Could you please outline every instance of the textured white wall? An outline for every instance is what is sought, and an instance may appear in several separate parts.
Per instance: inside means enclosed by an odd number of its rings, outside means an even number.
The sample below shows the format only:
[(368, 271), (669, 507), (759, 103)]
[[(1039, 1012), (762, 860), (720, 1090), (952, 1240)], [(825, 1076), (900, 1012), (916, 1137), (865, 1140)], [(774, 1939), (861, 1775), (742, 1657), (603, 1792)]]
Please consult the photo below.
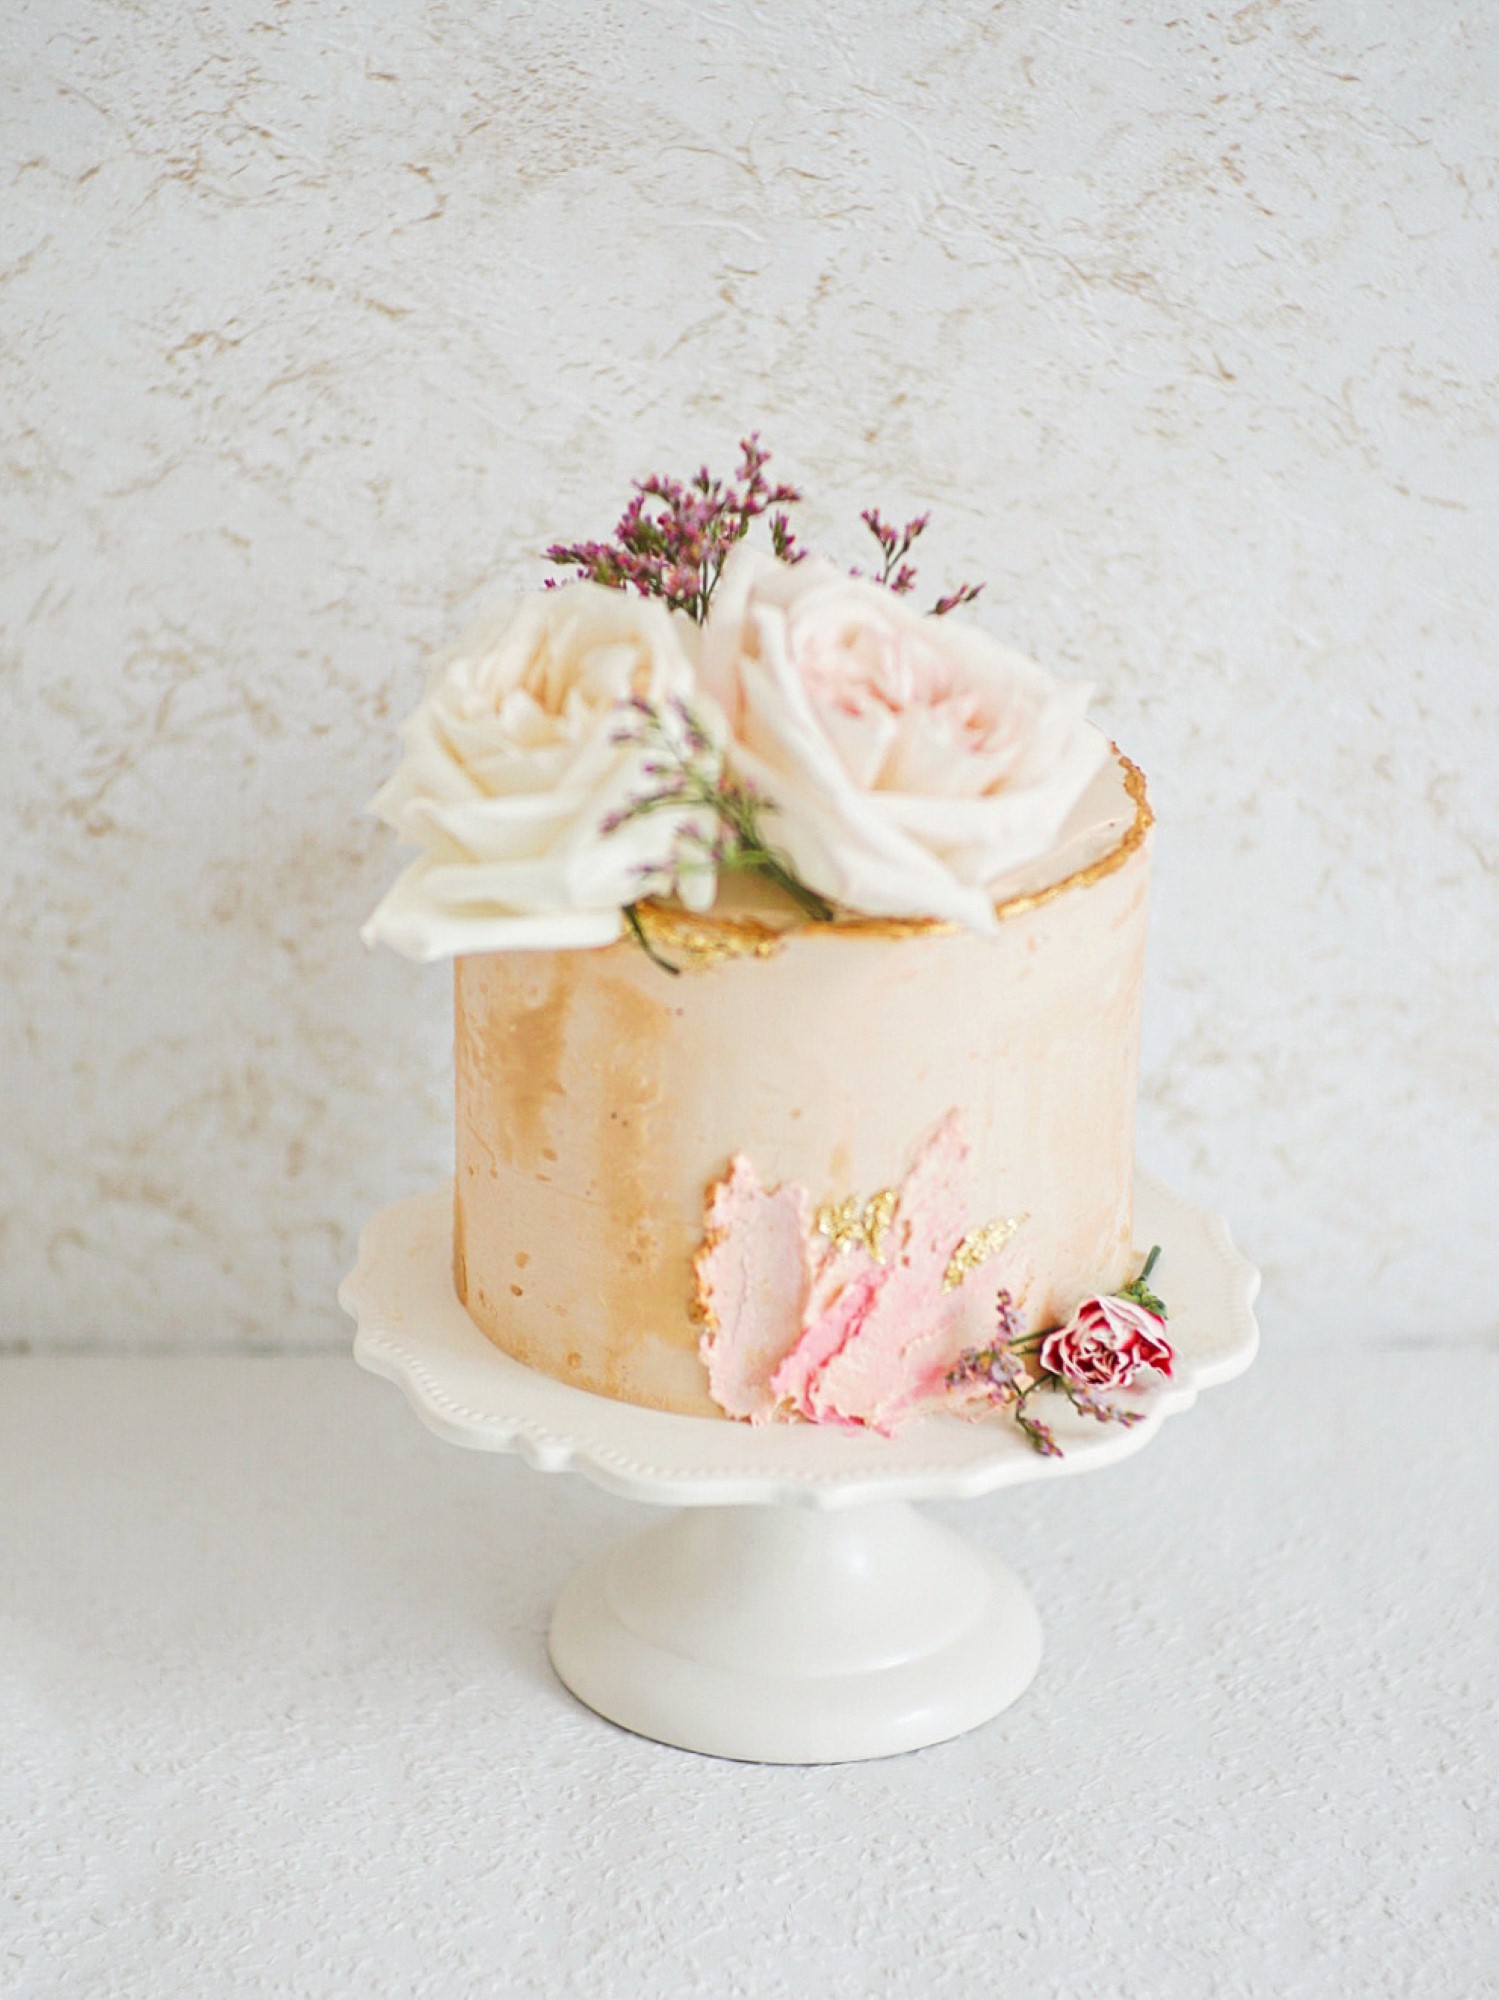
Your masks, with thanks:
[(1141, 1148), (1184, 1188), (1223, 1207), (1267, 1270), (1266, 1324), (1304, 1341), (1438, 1341), (1492, 1330), (1499, 1175), (1499, 799), (1494, 658), (1499, 17), (1483, 6), (1260, 0), (1232, 11), (1041, 0), (967, 4), (419, 6), (220, 0), (193, 10), (35, 0), (0, 21), (0, 347), (4, 1078), (0, 1335), (13, 1344), (342, 1342), (332, 1291), (366, 1212), (446, 1170), (446, 978), (361, 951), (354, 930), (396, 863), (388, 837), (355, 816), (393, 757), (392, 724), (419, 688), (421, 655), (500, 584), (537, 581), (544, 540), (603, 528), (636, 471), (726, 458), (752, 424), (819, 499), (819, 527), (850, 553), (858, 506), (935, 507), (934, 570), (989, 577), (988, 622), (1054, 668), (1097, 678), (1102, 719), (1149, 771), (1161, 820)]

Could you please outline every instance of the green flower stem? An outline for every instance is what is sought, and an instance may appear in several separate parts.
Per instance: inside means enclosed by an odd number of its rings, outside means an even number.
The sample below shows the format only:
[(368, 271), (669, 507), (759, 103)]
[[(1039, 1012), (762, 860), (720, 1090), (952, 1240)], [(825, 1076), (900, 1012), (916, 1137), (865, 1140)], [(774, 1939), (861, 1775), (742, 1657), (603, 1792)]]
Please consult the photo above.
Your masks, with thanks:
[(730, 778), (705, 776), (694, 755), (683, 751), (661, 724), (659, 716), (651, 712), (646, 719), (657, 751), (669, 759), (677, 774), (669, 787), (632, 803), (622, 815), (627, 821), (658, 812), (695, 807), (712, 814), (732, 837), (733, 849), (718, 862), (719, 867), (763, 873), (816, 922), (832, 921), (836, 913), (831, 903), (800, 881), (786, 859), (764, 840), (758, 824), (762, 804)]
[(805, 885), (768, 850), (762, 850), (762, 857), (749, 863), (789, 895), (814, 921), (827, 922), (833, 919), (834, 909), (822, 896)]
[(1116, 1296), (1133, 1301), (1164, 1320), (1168, 1316), (1165, 1305), (1150, 1288), (1148, 1281), (1161, 1253), (1161, 1247), (1157, 1245), (1152, 1248), (1139, 1276), (1129, 1285), (1123, 1288)]
[(661, 969), (674, 976), (679, 976), (680, 968), (663, 957), (650, 942), (640, 919), (636, 904), (624, 905), (623, 913), (628, 925), (636, 940), (649, 959)]

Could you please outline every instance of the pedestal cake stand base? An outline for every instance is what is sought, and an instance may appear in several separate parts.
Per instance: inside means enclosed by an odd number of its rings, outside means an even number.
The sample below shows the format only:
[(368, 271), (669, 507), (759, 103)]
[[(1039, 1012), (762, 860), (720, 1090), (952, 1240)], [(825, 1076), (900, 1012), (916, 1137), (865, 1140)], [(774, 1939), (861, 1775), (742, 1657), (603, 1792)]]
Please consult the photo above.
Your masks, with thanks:
[(573, 1576), (561, 1595), (550, 1632), (550, 1654), (560, 1678), (588, 1706), (635, 1733), (706, 1754), (768, 1762), (826, 1762), (874, 1758), (945, 1740), (985, 1721), (1015, 1701), (1036, 1673), (1041, 1654), (1040, 1618), (1019, 1578), (904, 1502), (885, 1502), (834, 1513), (766, 1505), (686, 1511), (596, 1558)]
[(909, 1506), (911, 1499), (971, 1497), (1000, 1487), (1096, 1469), (1139, 1450), (1202, 1389), (1235, 1376), (1252, 1362), (1258, 1338), (1252, 1311), (1259, 1276), (1234, 1249), (1225, 1226), (1142, 1174), (1137, 1181), (1137, 1238), (1162, 1243), (1177, 1374), (1140, 1398), (1141, 1421), (1131, 1428), (1095, 1425), (1066, 1408), (1048, 1412), (1064, 1457), (1040, 1459), (1006, 1419), (924, 1418), (892, 1439), (808, 1425), (751, 1426), (646, 1410), (590, 1394), (528, 1369), (487, 1342), (456, 1297), (451, 1280), (451, 1189), (402, 1201), (370, 1222), (339, 1299), (358, 1323), (355, 1358), (400, 1385), (428, 1428), (470, 1448), (517, 1452), (539, 1471), (574, 1470), (619, 1495), (683, 1510), (589, 1562), (565, 1586), (551, 1626), (550, 1654), (562, 1682), (595, 1711), (644, 1737), (715, 1756), (773, 1763), (843, 1762), (895, 1754), (959, 1735), (1013, 1704), (1034, 1677), (1041, 1655), (1041, 1626), (1025, 1586), (1008, 1570)]

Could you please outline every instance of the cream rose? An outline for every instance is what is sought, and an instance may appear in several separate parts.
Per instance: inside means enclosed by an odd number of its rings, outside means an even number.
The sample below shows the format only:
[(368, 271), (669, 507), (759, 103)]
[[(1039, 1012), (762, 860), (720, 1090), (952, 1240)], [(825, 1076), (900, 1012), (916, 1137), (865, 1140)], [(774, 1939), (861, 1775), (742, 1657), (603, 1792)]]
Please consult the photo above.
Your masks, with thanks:
[(734, 764), (774, 803), (765, 828), (803, 882), (851, 911), (880, 916), (928, 915), (986, 931), (995, 925), (991, 884), (1047, 851), (1107, 755), (1107, 742), (1086, 720), (1089, 686), (1063, 683), (970, 624), (918, 613), (887, 589), (812, 558), (791, 566), (741, 545), (728, 557), (704, 635), (703, 682), (728, 715)]
[(681, 702), (719, 738), (717, 718), (698, 693), (692, 660), (697, 628), (660, 604), (588, 581), (523, 598), (473, 631), (434, 666), (425, 697), (404, 725), (402, 762), (371, 808), (421, 853), (372, 914), (361, 935), (422, 961), (476, 951), (602, 946), (621, 934), (623, 907), (643, 895), (676, 891), (698, 909), (713, 901), (714, 873), (703, 863), (713, 835), (700, 810), (668, 808), (621, 819), (632, 801), (661, 791), (660, 751), (643, 742), (631, 701), (649, 703), (668, 732), (682, 728)]

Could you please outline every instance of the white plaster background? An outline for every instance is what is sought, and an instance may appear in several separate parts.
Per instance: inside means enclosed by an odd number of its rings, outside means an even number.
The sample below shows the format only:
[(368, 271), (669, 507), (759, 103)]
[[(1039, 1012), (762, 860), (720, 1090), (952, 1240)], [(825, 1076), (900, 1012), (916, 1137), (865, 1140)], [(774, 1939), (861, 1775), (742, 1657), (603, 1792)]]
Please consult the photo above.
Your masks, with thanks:
[(1499, 1164), (1499, 788), (1495, 748), (1495, 374), (1499, 17), (1482, 6), (1262, 0), (1235, 10), (1092, 4), (549, 4), (521, 7), (219, 0), (198, 9), (12, 0), (0, 23), (0, 431), (3, 1149), (0, 1335), (12, 1345), (341, 1344), (333, 1291), (365, 1213), (445, 1171), (449, 1028), (445, 977), (362, 951), (354, 930), (396, 865), (389, 837), (356, 815), (388, 765), (423, 655), (499, 585), (538, 580), (544, 540), (604, 528), (637, 471), (729, 459), (738, 432), (757, 424), (847, 551), (858, 507), (934, 508), (933, 577), (987, 576), (989, 623), (1054, 668), (1098, 679), (1100, 716), (1149, 772), (1161, 821), (1141, 1126), (1146, 1157), (1222, 1209), (1267, 1270), (1266, 1325), (1304, 1342), (1436, 1342), (1493, 1333)]

